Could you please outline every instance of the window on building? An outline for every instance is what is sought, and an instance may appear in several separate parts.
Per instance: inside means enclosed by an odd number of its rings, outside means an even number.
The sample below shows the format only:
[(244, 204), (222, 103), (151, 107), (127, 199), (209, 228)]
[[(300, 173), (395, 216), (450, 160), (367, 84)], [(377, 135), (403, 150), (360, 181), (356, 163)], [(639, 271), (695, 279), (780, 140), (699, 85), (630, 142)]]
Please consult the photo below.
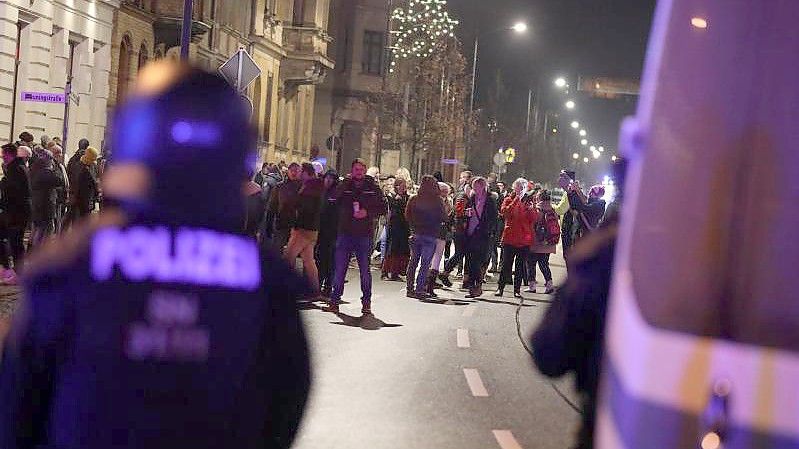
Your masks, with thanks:
[(131, 43), (129, 37), (125, 36), (120, 43), (119, 56), (119, 60), (117, 72), (117, 90), (116, 101), (118, 105), (123, 102), (127, 92), (130, 76), (131, 58), (132, 54), (131, 47)]
[(383, 70), (384, 48), (384, 32), (365, 31), (363, 44), (362, 73), (373, 75), (381, 75)]
[(149, 56), (147, 48), (145, 44), (143, 43), (140, 48), (139, 52), (137, 69), (140, 70), (146, 65), (149, 59)]
[(304, 23), (305, 0), (294, 0), (293, 17), (293, 26), (302, 26)]
[(266, 89), (266, 96), (264, 112), (264, 125), (262, 135), (263, 140), (268, 143), (270, 140), (270, 133), (272, 109), (273, 100), (274, 78), (273, 73), (269, 73), (267, 78)]

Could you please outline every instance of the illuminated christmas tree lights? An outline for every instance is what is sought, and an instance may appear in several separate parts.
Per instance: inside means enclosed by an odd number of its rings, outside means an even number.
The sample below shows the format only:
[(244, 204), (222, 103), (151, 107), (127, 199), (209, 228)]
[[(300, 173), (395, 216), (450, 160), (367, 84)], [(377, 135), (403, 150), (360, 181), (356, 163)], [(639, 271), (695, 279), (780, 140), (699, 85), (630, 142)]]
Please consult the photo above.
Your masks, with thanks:
[(396, 8), (392, 14), (392, 19), (394, 23), (394, 44), (391, 48), (393, 56), (390, 71), (393, 72), (398, 60), (410, 58), (426, 58), (432, 55), (435, 49), (446, 39), (453, 36), (455, 27), (459, 22), (451, 18), (445, 8), (446, 0), (410, 0), (406, 8)]

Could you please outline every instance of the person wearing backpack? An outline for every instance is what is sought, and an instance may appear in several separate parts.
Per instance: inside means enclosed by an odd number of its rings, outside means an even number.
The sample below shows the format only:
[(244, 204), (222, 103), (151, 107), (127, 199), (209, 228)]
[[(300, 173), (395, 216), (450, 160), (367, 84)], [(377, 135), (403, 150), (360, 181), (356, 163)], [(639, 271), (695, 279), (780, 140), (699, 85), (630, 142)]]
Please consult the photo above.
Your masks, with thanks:
[(551, 204), (551, 195), (549, 191), (545, 190), (539, 194), (539, 201), (537, 205), (538, 213), (538, 217), (534, 225), (534, 242), (529, 253), (529, 259), (528, 264), (534, 271), (536, 263), (545, 279), (545, 294), (553, 294), (554, 288), (551, 270), (549, 264), (550, 255), (556, 253), (556, 248), (559, 241), (561, 233), (560, 224), (560, 218), (554, 209)]

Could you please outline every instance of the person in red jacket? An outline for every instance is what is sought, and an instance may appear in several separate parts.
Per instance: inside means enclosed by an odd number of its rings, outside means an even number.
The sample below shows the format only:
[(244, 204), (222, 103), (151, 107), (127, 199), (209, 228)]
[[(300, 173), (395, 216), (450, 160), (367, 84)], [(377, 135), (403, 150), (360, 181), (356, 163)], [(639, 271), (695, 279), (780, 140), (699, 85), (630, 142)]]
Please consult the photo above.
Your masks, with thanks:
[(513, 192), (503, 201), (500, 211), (505, 223), (502, 237), (501, 274), (495, 296), (501, 297), (504, 292), (504, 286), (511, 283), (511, 274), (515, 262), (514, 291), (514, 297), (521, 297), (522, 274), (524, 270), (524, 263), (528, 256), (529, 249), (534, 240), (533, 231), (533, 225), (537, 219), (538, 214), (532, 201), (532, 197), (524, 195), (527, 184), (527, 180), (520, 178), (513, 183)]

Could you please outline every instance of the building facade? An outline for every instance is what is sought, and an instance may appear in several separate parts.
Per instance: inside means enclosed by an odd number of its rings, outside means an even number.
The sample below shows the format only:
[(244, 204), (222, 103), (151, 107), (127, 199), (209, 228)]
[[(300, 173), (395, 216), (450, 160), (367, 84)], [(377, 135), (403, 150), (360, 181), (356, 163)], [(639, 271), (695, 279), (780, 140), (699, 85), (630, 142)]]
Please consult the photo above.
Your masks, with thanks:
[[(310, 156), (316, 85), (322, 82), (334, 63), (327, 57), (329, 0), (258, 0), (236, 1), (194, 0), (190, 57), (192, 64), (214, 71), (240, 48), (247, 50), (261, 70), (261, 76), (252, 83), (246, 93), (253, 105), (253, 122), (258, 134), (259, 159), (273, 161), (289, 161), (306, 159)], [(149, 59), (162, 57), (179, 58), (183, 0), (123, 0), (118, 10), (113, 39), (111, 74), (111, 108), (122, 101), (135, 79), (138, 71)]]
[(373, 165), (380, 165), (384, 173), (393, 172), (399, 167), (399, 152), (383, 147), (384, 151), (378, 151), (378, 118), (370, 98), (382, 90), (388, 60), (386, 51), (388, 2), (384, 0), (333, 0), (331, 11), (330, 27), (333, 43), (329, 49), (329, 56), (336, 61), (336, 67), (318, 89), (316, 101), (317, 116), (314, 124), (313, 141), (322, 143), (322, 152), (331, 161), (329, 165), (345, 170), (349, 168), (350, 161), (358, 156)]
[[(113, 23), (119, 0), (76, 0), (69, 2), (50, 0), (1, 0), (0, 6), (0, 138), (14, 141), (21, 132), (28, 131), (37, 138), (42, 135), (61, 136), (69, 153), (76, 148), (78, 139), (86, 137), (94, 146), (101, 147), (106, 131), (106, 109), (109, 96), (109, 74), (111, 70)], [(70, 101), (63, 103), (50, 103), (35, 101), (23, 101), (23, 92), (40, 92), (54, 94), (63, 94), (70, 90)]]

